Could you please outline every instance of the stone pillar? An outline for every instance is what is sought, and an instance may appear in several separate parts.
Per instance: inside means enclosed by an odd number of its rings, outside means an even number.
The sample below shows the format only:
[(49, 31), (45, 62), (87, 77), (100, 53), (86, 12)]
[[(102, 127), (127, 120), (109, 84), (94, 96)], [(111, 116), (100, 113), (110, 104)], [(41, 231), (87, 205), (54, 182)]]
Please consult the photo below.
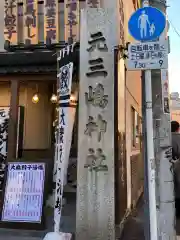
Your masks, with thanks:
[(17, 144), (17, 130), (18, 118), (19, 100), (19, 86), (20, 84), (18, 80), (11, 80), (11, 90), (10, 109), (10, 114), (8, 130), (8, 146), (7, 161), (11, 161), (15, 160), (16, 156)]
[(96, 9), (90, 8), (82, 11), (81, 18), (82, 26), (81, 24), (80, 45), (80, 82), (79, 105), (79, 122), (78, 145), (77, 180), (77, 202), (76, 225), (76, 239), (81, 240), (87, 239), (90, 240), (115, 240), (115, 193), (114, 148), (114, 48), (116, 44), (116, 29), (114, 23), (114, 11), (110, 10)]

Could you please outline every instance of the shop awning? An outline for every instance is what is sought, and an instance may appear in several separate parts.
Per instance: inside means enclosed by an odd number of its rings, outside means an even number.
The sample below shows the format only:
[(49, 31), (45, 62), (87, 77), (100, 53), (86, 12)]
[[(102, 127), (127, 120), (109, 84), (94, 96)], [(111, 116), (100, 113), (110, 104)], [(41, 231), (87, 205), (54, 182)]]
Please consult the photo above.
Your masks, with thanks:
[(43, 51), (23, 52), (12, 52), (14, 53), (8, 52), (0, 53), (0, 74), (17, 73), (32, 73), (45, 72), (43, 73), (52, 72), (56, 72), (57, 70), (57, 58), (56, 53), (55, 51), (51, 51), (45, 50), (47, 51)]

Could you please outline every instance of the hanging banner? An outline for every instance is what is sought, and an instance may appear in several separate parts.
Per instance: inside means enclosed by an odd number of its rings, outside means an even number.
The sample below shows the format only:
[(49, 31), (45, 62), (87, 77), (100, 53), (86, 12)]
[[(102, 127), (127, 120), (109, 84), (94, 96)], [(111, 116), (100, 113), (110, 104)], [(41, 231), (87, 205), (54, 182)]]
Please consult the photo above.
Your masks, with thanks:
[(75, 111), (72, 111), (72, 107), (70, 105), (70, 100), (72, 84), (73, 62), (71, 62), (61, 67), (60, 67), (58, 75), (57, 74), (58, 80), (58, 88), (57, 92), (58, 98), (58, 122), (56, 140), (56, 152), (55, 156), (56, 156), (55, 162), (57, 166), (55, 167), (56, 171), (56, 182), (55, 197), (54, 220), (55, 224), (54, 229), (55, 232), (59, 232), (62, 208), (63, 190), (64, 186), (67, 181), (67, 171), (69, 160), (70, 151), (72, 136), (74, 121), (75, 115)]
[(44, 9), (45, 13), (44, 22), (44, 40), (45, 44), (49, 39), (52, 44), (58, 42), (57, 35), (58, 29), (60, 22), (58, 22), (58, 1), (56, 0), (45, 0), (44, 3)]
[(9, 114), (10, 108), (8, 107), (4, 108), (0, 108), (0, 197), (2, 197), (1, 195), (3, 190), (4, 182), (4, 178), (5, 170), (7, 155), (7, 149), (8, 131)]
[(24, 9), (24, 39), (25, 43), (30, 44), (37, 44), (38, 42), (38, 35), (37, 18), (37, 0), (25, 0)]
[[(70, 45), (68, 45), (57, 53), (57, 57), (58, 69), (63, 69), (61, 68), (67, 65), (68, 67), (70, 63), (76, 64), (78, 65), (79, 63), (79, 45), (78, 43), (74, 43)], [(58, 134), (57, 136), (58, 126), (58, 117), (60, 105), (58, 105), (57, 109), (56, 107), (57, 113), (57, 117), (55, 121), (55, 143), (56, 141), (55, 148), (54, 162), (53, 179), (54, 185), (55, 187), (57, 172), (57, 159), (58, 153), (57, 144), (57, 140)], [(67, 105), (69, 104), (68, 111), (69, 111), (68, 115), (72, 122), (70, 123), (73, 124), (74, 124), (74, 117), (72, 116), (75, 116), (76, 110), (77, 100), (75, 105), (74, 103), (73, 105), (72, 99), (70, 100), (71, 91), (72, 85), (70, 81), (69, 84), (71, 84), (68, 92), (67, 95), (63, 95), (68, 99), (67, 103), (66, 105), (66, 101), (65, 102), (66, 106)], [(53, 189), (53, 191), (52, 195), (49, 196), (47, 203), (48, 205), (53, 207), (54, 205), (54, 201), (55, 189)], [(73, 67), (73, 75), (79, 76), (78, 75), (79, 73), (78, 68), (74, 69)], [(58, 79), (57, 84), (59, 87), (60, 82), (60, 78), (59, 80), (60, 75), (57, 76), (59, 76)], [(73, 93), (73, 97), (77, 99), (77, 94), (75, 93), (77, 92)], [(58, 95), (60, 95), (60, 92), (62, 97), (62, 91), (58, 90)], [(60, 96), (59, 98), (59, 103), (60, 101)], [(60, 89), (60, 87), (57, 88)], [(78, 48), (78, 52), (77, 50)]]
[(23, 222), (36, 223), (41, 223), (42, 216), (43, 196), (44, 191), (45, 169), (45, 163), (28, 163), (16, 162), (8, 164), (8, 171), (6, 187), (3, 207), (2, 218), (1, 220), (7, 222), (18, 222), (25, 223)]
[[(5, 176), (5, 170), (7, 157), (8, 145), (8, 126), (10, 114), (10, 107), (0, 107), (0, 202), (2, 197), (4, 186)], [(16, 154), (16, 158), (20, 157), (19, 156), (19, 150), (22, 149), (23, 136), (21, 131), (23, 124), (23, 107), (19, 107), (18, 117), (17, 132), (17, 139)]]
[(60, 60), (63, 59), (63, 63), (66, 62), (64, 63), (69, 63), (71, 58), (73, 61), (74, 63), (74, 61), (77, 62), (76, 60), (79, 60), (77, 59), (79, 56), (78, 54), (78, 57), (75, 51), (75, 47), (76, 49), (77, 43), (75, 42), (70, 45), (68, 45), (64, 48), (59, 51), (58, 58), (57, 57), (58, 61), (62, 61)]
[(65, 23), (65, 41), (69, 43), (70, 44), (79, 40), (79, 0), (64, 0), (64, 5)]
[(10, 42), (12, 45), (16, 45), (17, 43), (17, 1), (15, 0), (5, 0), (4, 13), (4, 39), (10, 41)]

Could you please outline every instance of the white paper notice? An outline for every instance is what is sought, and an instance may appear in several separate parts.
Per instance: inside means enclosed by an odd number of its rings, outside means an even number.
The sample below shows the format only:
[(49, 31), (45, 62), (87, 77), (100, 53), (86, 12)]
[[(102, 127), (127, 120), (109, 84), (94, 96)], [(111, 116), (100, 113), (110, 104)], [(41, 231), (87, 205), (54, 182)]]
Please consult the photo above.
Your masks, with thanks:
[(4, 202), (2, 216), (2, 221), (15, 222), (21, 222), (40, 223), (41, 221), (43, 201), (44, 184), (45, 174), (45, 163), (19, 163), (8, 163), (8, 172), (5, 193)]

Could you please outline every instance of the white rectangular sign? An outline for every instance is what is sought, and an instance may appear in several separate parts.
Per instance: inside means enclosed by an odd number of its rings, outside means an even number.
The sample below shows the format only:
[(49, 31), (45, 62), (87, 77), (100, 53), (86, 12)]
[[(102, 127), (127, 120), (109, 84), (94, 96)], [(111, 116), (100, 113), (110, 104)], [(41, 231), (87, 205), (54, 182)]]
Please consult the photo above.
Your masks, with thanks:
[(168, 43), (167, 39), (162, 41), (148, 42), (141, 43), (129, 44), (128, 49), (127, 69), (130, 70), (142, 70), (161, 69), (167, 69), (168, 67)]
[(2, 216), (2, 221), (13, 222), (22, 222), (37, 223), (41, 223), (42, 210), (43, 200), (44, 184), (45, 174), (45, 163), (27, 163), (17, 162), (15, 163), (8, 163), (8, 173), (5, 192), (4, 202)]

